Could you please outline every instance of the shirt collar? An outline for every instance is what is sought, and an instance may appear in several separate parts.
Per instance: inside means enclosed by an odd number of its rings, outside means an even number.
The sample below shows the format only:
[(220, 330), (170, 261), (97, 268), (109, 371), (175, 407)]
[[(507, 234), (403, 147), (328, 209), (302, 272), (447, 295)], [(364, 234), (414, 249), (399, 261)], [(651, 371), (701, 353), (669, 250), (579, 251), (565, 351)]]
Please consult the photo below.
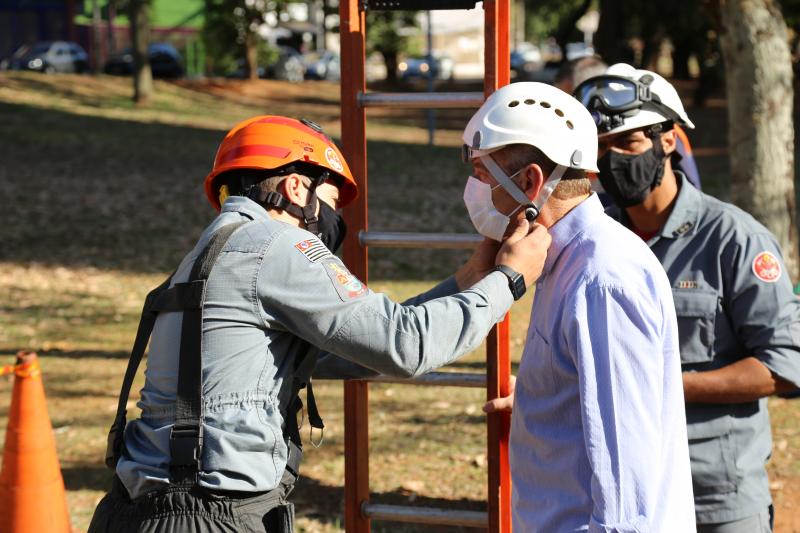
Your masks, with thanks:
[(568, 244), (601, 217), (605, 216), (604, 210), (597, 194), (592, 193), (589, 197), (576, 206), (548, 229), (552, 239), (543, 270), (542, 276), (546, 275), (551, 271), (561, 254)]
[(230, 196), (225, 201), (221, 209), (221, 214), (235, 212), (242, 214), (253, 220), (272, 220), (272, 219), (265, 209), (251, 199), (241, 196)]
[(700, 193), (689, 181), (683, 173), (679, 171), (675, 171), (676, 176), (679, 180), (680, 189), (675, 203), (670, 214), (661, 231), (659, 236), (673, 239), (687, 235), (693, 234), (696, 230), (700, 211), (701, 197)]

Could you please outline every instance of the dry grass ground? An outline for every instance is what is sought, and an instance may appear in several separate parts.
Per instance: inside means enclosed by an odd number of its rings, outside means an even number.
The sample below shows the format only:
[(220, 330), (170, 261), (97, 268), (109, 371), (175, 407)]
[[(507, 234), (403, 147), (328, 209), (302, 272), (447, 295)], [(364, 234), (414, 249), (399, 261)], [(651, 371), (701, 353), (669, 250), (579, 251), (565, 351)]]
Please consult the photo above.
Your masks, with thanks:
[[(258, 113), (279, 113), (314, 118), (336, 137), (339, 132), (338, 86), (321, 83), (291, 85), (274, 82), (205, 82), (157, 83), (155, 100), (143, 109), (130, 105), (128, 80), (108, 77), (1, 75), (0, 85), (0, 192), (5, 200), (0, 223), (0, 363), (8, 363), (17, 349), (36, 349), (42, 357), (45, 382), (74, 528), (84, 531), (97, 501), (109, 485), (110, 473), (101, 465), (106, 436), (143, 296), (171, 270), (214, 213), (204, 200), (201, 183), (224, 131), (241, 118)], [(481, 509), (485, 500), (485, 438), (482, 391), (381, 385), (371, 387), (371, 483), (374, 501)], [(464, 176), (470, 171), (458, 162), (458, 124), (463, 124), (464, 112), (438, 113), (437, 147), (427, 147), (423, 113), (390, 110), (370, 115), (369, 132), (371, 226), (376, 229), (471, 231), (461, 199)], [(343, 431), (340, 383), (321, 382), (315, 388), (326, 422), (325, 444), (317, 450), (309, 445), (303, 480), (296, 490), (300, 531), (330, 532), (342, 529)], [(800, 431), (797, 402), (772, 401), (776, 448), (770, 468), (781, 533), (800, 531)], [(371, 251), (370, 287), (400, 299), (417, 293), (448, 274), (465, 258), (462, 252), (402, 251)], [(694, 112), (695, 123), (716, 125), (697, 138), (700, 151), (724, 146), (723, 110), (714, 107)], [(725, 161), (720, 155), (699, 160), (711, 192), (724, 192)], [(512, 312), (513, 354), (518, 360), (525, 334), (530, 297), (517, 304)], [(4, 438), (11, 380), (0, 380), (0, 439)], [(434, 529), (375, 522), (374, 531), (430, 531)], [(481, 371), (482, 351), (455, 365), (463, 370)]]

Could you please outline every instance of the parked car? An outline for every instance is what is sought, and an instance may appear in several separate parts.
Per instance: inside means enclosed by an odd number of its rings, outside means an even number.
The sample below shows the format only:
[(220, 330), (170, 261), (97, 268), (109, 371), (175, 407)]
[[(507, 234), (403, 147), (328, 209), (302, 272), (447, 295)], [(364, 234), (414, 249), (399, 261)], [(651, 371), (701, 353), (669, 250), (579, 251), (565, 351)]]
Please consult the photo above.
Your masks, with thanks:
[[(182, 58), (178, 51), (170, 43), (151, 43), (148, 49), (148, 56), (152, 73), (154, 77), (165, 78), (177, 78), (184, 75), (184, 67)], [(105, 74), (120, 75), (131, 75), (133, 72), (133, 56), (131, 48), (127, 48), (120, 53), (111, 57), (104, 67)]]
[(279, 45), (278, 47), (279, 53), (278, 60), (266, 66), (266, 77), (272, 79), (284, 80), (292, 82), (300, 82), (304, 80), (306, 68), (302, 55), (295, 49), (289, 46)]
[(400, 79), (408, 81), (415, 79), (427, 79), (432, 77), (435, 79), (452, 80), (454, 77), (454, 60), (448, 56), (439, 54), (434, 54), (430, 62), (427, 56), (417, 56), (409, 57), (399, 63), (398, 68)]
[(340, 56), (334, 52), (329, 51), (325, 51), (321, 53), (311, 52), (304, 55), (303, 57), (306, 69), (305, 74), (306, 79), (322, 80), (339, 81), (341, 76), (340, 69)]
[[(258, 78), (265, 78), (290, 81), (291, 82), (300, 82), (304, 80), (306, 70), (306, 66), (300, 53), (292, 47), (288, 46), (278, 45), (278, 58), (269, 65), (258, 65)], [(226, 75), (227, 78), (240, 79), (247, 78), (244, 58), (237, 61), (237, 69)]]
[(82, 47), (77, 43), (65, 41), (47, 41), (45, 42), (38, 42), (32, 45), (24, 45), (17, 49), (11, 57), (3, 61), (0, 68), (12, 70), (29, 70), (50, 73), (62, 72), (67, 73), (83, 73), (89, 70), (88, 55)]
[(582, 42), (572, 42), (566, 44), (566, 48), (565, 57), (567, 61), (569, 61), (583, 57), (594, 55), (594, 50), (593, 45)]
[(514, 73), (517, 81), (531, 80), (534, 72), (541, 70), (544, 66), (544, 61), (540, 50), (536, 45), (529, 43), (520, 43), (515, 50), (510, 53), (510, 66), (512, 73)]

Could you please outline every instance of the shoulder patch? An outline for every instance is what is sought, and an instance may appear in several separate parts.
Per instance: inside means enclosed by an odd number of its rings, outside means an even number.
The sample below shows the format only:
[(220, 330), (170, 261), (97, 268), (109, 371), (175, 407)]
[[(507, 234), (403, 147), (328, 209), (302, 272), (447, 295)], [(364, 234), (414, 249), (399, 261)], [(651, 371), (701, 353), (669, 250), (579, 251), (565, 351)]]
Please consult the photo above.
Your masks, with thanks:
[(294, 247), (304, 255), (305, 255), (308, 260), (315, 263), (322, 259), (333, 255), (322, 243), (319, 239), (314, 239), (312, 238), (295, 243)]
[(772, 283), (770, 282), (775, 282), (781, 277), (782, 271), (781, 263), (771, 252), (763, 251), (755, 257), (752, 263), (752, 270), (756, 277), (762, 281)]
[(357, 278), (336, 258), (332, 258), (322, 263), (337, 293), (344, 302), (361, 296), (367, 292), (367, 287)]

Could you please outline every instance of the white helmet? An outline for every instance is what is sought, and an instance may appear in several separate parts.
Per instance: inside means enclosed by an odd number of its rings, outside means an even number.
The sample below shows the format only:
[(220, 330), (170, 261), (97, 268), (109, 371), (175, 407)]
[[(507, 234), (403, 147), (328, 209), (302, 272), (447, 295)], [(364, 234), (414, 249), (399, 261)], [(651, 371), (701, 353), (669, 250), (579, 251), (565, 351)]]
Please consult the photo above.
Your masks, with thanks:
[(566, 93), (550, 85), (536, 82), (517, 82), (505, 86), (492, 93), (470, 120), (463, 133), (465, 161), (483, 156), (510, 144), (527, 144), (537, 148), (556, 164), (569, 168), (598, 172), (596, 165), (597, 153), (597, 130), (592, 116), (579, 102)]
[(637, 70), (633, 66), (623, 63), (618, 63), (609, 67), (604, 74), (586, 80), (575, 89), (574, 95), (591, 113), (597, 125), (600, 137), (669, 121), (675, 122), (686, 128), (694, 128), (674, 87), (657, 73), (646, 70)]

